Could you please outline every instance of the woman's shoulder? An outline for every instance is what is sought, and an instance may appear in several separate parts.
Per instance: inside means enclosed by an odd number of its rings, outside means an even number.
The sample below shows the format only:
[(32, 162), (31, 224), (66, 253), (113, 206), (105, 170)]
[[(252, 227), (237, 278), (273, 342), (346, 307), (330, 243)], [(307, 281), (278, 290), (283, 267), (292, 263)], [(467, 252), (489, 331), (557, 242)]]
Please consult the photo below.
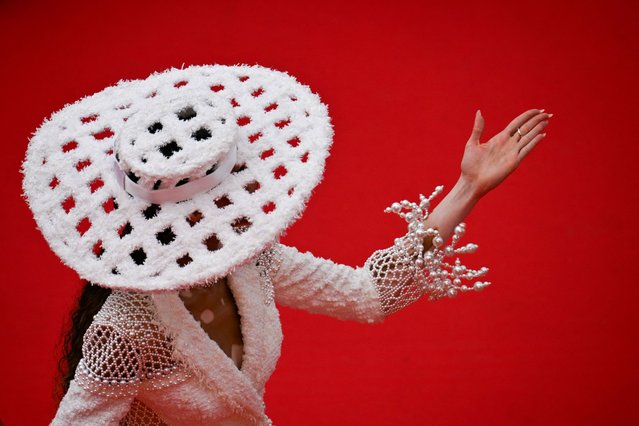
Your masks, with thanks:
[(146, 293), (138, 292), (118, 291), (114, 290), (105, 301), (100, 310), (93, 319), (92, 326), (110, 326), (133, 336), (140, 330), (147, 328), (154, 324), (160, 326), (155, 306), (150, 295)]
[(128, 384), (139, 383), (176, 368), (171, 340), (165, 328), (159, 319), (151, 296), (146, 293), (114, 291), (107, 299), (83, 337), (82, 358), (79, 367), (93, 382)]

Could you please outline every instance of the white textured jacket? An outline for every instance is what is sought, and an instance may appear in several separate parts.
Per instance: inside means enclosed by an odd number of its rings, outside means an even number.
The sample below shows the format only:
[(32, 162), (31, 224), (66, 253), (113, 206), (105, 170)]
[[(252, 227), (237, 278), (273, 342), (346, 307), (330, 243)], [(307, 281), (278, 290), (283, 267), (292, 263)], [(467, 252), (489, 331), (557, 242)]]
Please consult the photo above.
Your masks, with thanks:
[(242, 367), (238, 369), (233, 362), (205, 332), (184, 305), (177, 291), (158, 293), (140, 293), (113, 291), (84, 336), (83, 358), (53, 420), (52, 425), (215, 425), (270, 424), (263, 402), (264, 385), (272, 373), (280, 354), (282, 335), (276, 304), (266, 302), (264, 281), (273, 289), (277, 303), (343, 319), (372, 323), (381, 321), (385, 316), (417, 300), (424, 292), (423, 285), (416, 285), (414, 264), (397, 263), (397, 256), (392, 248), (375, 252), (362, 267), (355, 268), (339, 264), (278, 244), (271, 251), (274, 266), (266, 281), (262, 275), (263, 271), (255, 261), (239, 267), (228, 276), (228, 283), (236, 301), (240, 316), (244, 347)]

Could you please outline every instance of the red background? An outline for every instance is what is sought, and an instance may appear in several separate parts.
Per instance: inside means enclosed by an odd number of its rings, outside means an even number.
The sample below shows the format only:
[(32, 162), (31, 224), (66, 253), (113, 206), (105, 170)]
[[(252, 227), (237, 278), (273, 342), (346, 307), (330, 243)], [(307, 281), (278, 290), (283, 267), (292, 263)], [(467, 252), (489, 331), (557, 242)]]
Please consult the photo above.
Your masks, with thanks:
[(279, 366), (266, 388), (267, 412), (278, 425), (368, 424), (496, 425), (571, 424), (638, 424), (639, 371), (638, 352), (636, 189), (638, 101), (638, 9), (634, 2), (607, 1), (463, 2), (292, 2), (285, 4), (246, 1), (112, 2), (4, 1), (0, 3), (2, 167), (2, 280), (0, 304), (1, 379), (0, 418), (7, 425), (46, 424), (57, 409), (51, 397), (56, 356), (54, 346), (80, 285), (75, 274), (61, 265), (42, 238), (21, 195), (20, 166), (29, 137), (47, 115), (67, 104), (123, 79), (141, 78), (174, 65), (255, 63), (289, 72), (319, 93), (329, 106), (336, 133), (324, 180), (315, 192), (303, 219), (292, 227), (282, 241), (342, 263), (360, 265), (373, 250), (390, 245), (405, 229), (402, 220), (382, 212), (392, 201), (429, 193), (440, 183), (448, 191), (455, 183), (464, 146), (477, 107), (487, 119), (486, 137), (495, 133), (526, 108), (545, 108), (554, 114), (547, 136), (500, 187), (485, 197), (466, 220), (468, 231), (464, 241), (479, 243), (479, 251), (462, 257), (469, 267), (489, 266), (492, 286), (483, 292), (435, 302), (421, 301), (376, 326), (349, 323), (282, 308), (285, 340)]

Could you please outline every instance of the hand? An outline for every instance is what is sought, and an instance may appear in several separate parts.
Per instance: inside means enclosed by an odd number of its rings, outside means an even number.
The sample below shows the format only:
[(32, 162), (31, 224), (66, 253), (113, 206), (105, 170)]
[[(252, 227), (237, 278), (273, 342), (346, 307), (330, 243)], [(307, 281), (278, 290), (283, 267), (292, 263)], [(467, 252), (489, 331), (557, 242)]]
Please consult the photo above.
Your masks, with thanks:
[[(543, 132), (553, 114), (544, 113), (543, 110), (532, 109), (525, 112), (515, 119), (502, 131), (484, 143), (480, 143), (485, 123), (480, 111), (477, 110), (473, 131), (466, 145), (461, 164), (461, 178), (470, 183), (480, 197), (496, 187), (508, 176), (514, 171), (526, 155), (547, 135)], [(517, 132), (518, 127), (523, 137)]]

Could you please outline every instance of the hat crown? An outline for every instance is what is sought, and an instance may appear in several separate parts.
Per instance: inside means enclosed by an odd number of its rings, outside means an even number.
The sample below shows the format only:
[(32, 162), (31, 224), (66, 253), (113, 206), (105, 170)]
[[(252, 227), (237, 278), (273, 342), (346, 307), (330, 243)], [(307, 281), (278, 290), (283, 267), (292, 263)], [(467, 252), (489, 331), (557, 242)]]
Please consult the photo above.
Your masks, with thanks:
[(129, 178), (148, 190), (168, 189), (181, 185), (214, 172), (219, 164), (236, 145), (238, 130), (233, 111), (226, 100), (216, 95), (193, 91), (183, 90), (178, 93), (163, 95), (157, 94), (143, 102), (127, 120), (115, 143), (116, 158), (120, 167)]

